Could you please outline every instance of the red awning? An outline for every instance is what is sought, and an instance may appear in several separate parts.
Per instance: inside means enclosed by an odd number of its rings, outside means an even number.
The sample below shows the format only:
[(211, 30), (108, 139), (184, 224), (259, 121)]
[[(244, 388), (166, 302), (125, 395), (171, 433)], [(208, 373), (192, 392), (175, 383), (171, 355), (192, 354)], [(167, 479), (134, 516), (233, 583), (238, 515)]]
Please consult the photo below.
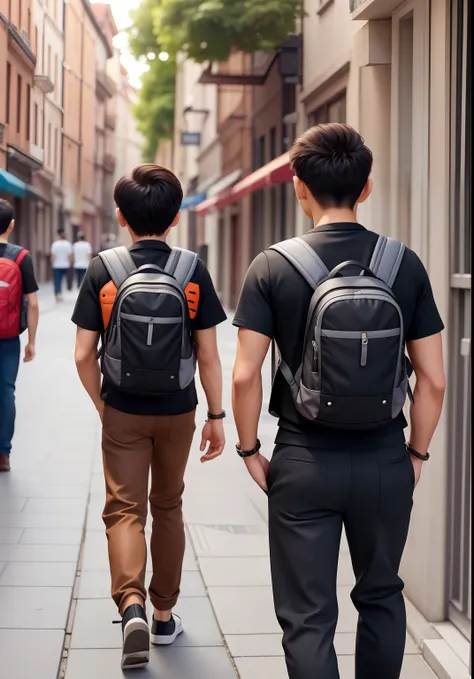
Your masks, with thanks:
[(293, 177), (293, 173), (290, 167), (289, 156), (287, 152), (254, 172), (233, 186), (210, 198), (203, 202), (196, 208), (195, 212), (204, 215), (214, 208), (220, 209), (225, 207), (240, 200), (251, 193), (271, 185), (291, 182)]

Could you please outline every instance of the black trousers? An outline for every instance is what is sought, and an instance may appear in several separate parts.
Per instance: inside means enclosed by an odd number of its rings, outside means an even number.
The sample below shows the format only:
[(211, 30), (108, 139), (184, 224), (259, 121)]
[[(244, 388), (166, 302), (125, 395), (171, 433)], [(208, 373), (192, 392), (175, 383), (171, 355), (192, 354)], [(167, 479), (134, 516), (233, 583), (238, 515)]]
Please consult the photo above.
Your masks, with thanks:
[(351, 598), (359, 614), (356, 643), (356, 679), (399, 679), (406, 640), (406, 613), (402, 592), (404, 584), (397, 574), (406, 541), (413, 501), (414, 475), (412, 463), (404, 447), (398, 446), (375, 452), (336, 452), (277, 445), (270, 466), (268, 479), (270, 548), (275, 609), (284, 634), (283, 642), (290, 679), (339, 679), (337, 659), (333, 644), (338, 616), (336, 586), (341, 536), (344, 525), (356, 580)]

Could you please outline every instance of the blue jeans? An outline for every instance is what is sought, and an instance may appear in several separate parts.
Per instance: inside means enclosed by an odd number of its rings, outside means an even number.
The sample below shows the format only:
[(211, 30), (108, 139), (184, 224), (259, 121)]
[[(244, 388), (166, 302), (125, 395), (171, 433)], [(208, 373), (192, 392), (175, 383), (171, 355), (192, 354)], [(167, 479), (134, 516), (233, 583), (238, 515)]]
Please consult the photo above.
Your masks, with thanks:
[(0, 452), (9, 456), (11, 451), (11, 447), (14, 431), (16, 411), (15, 406), (15, 385), (18, 373), (20, 358), (20, 339), (17, 337), (10, 339), (0, 339)]
[(58, 296), (62, 294), (63, 279), (67, 276), (68, 269), (53, 268), (53, 275), (54, 287), (55, 295)]

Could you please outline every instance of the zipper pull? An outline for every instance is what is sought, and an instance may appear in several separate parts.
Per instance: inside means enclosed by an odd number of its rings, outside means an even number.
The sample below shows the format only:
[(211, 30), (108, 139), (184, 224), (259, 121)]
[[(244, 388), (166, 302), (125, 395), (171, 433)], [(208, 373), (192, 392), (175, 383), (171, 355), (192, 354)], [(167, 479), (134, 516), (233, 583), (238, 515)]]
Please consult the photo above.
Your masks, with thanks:
[(319, 372), (318, 371), (318, 360), (319, 350), (317, 342), (314, 340), (312, 341), (313, 351), (313, 356), (312, 371), (315, 373)]
[(367, 363), (368, 347), (368, 336), (367, 332), (363, 332), (362, 335), (361, 356), (361, 365), (362, 367), (366, 367)]

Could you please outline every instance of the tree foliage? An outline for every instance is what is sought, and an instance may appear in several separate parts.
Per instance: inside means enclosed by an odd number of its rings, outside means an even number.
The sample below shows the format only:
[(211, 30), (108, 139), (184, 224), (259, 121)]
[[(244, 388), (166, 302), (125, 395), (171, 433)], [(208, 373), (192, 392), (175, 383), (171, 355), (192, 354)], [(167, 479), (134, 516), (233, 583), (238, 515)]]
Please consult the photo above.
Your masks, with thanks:
[(135, 108), (135, 115), (138, 124), (138, 128), (145, 138), (144, 159), (148, 162), (154, 162), (157, 148), (160, 141), (172, 138), (174, 123), (176, 66), (173, 59), (165, 62), (155, 59), (150, 62), (150, 69), (142, 75), (142, 86), (139, 91), (137, 104)]
[(153, 5), (154, 29), (159, 38), (164, 49), (173, 54), (183, 50), (190, 58), (199, 63), (207, 61), (225, 61), (234, 49), (248, 53), (260, 50), (270, 50), (281, 44), (294, 31), (297, 20), (303, 14), (303, 0), (153, 0), (145, 0)]

